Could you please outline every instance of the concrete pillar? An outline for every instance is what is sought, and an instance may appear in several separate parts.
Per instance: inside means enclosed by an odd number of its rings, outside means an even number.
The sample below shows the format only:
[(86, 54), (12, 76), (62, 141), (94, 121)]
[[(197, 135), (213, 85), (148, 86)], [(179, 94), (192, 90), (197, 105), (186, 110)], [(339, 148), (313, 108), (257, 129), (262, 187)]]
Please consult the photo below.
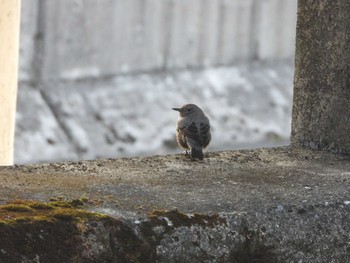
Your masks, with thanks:
[(20, 14), (20, 0), (0, 0), (0, 165), (11, 165), (13, 161), (14, 131), (15, 125), (16, 104), (18, 75), (18, 64), (19, 42)]
[(298, 145), (309, 148), (327, 150), (343, 153), (350, 153), (350, 0), (298, 0), (298, 10), (296, 44), (293, 111), (292, 120), (292, 132), (291, 141), (294, 146)]

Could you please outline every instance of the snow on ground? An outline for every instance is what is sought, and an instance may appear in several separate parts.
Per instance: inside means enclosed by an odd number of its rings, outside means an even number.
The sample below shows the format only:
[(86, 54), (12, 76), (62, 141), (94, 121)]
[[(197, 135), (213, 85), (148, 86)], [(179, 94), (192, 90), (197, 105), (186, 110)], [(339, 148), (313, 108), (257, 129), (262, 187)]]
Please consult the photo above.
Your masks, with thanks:
[[(195, 103), (205, 111), (210, 119), (212, 128), (212, 141), (208, 150), (230, 149), (287, 144), (290, 135), (292, 96), (292, 88), (293, 66), (287, 64), (267, 65), (260, 64), (174, 72), (118, 76), (113, 78), (75, 81), (71, 80), (48, 84), (43, 90), (48, 106), (38, 109), (36, 115), (39, 125), (26, 130), (25, 122), (28, 111), (23, 111), (23, 107), (19, 107), (17, 125), (23, 128), (16, 134), (16, 151), (15, 155), (17, 163), (28, 162), (76, 159), (87, 159), (172, 153), (181, 151), (175, 144), (175, 125), (179, 114), (170, 109), (188, 103)], [(57, 129), (63, 131), (55, 138), (50, 138), (50, 156), (45, 151), (47, 139), (36, 139), (38, 133), (45, 137), (53, 127), (52, 122), (56, 123)], [(53, 112), (52, 120), (48, 119), (47, 107)], [(71, 151), (73, 145), (73, 153), (64, 154), (64, 149)], [(51, 153), (54, 147), (58, 148), (56, 154)], [(27, 144), (32, 144), (38, 147), (31, 147)], [(50, 136), (56, 136), (51, 131)], [(62, 132), (66, 137), (62, 139)], [(24, 103), (30, 104), (31, 100)]]

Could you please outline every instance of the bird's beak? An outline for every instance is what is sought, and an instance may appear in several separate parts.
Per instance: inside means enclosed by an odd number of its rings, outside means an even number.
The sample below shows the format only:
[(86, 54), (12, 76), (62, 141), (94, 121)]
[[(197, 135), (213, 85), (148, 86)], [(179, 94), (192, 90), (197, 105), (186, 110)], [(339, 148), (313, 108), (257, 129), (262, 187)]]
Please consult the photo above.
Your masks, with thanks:
[(178, 111), (180, 112), (181, 110), (181, 108), (172, 108), (173, 110)]

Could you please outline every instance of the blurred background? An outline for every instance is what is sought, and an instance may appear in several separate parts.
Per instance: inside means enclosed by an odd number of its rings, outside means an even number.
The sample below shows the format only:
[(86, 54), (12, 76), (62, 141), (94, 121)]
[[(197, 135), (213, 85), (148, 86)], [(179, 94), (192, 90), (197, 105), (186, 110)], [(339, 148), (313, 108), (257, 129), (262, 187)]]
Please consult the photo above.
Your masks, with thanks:
[(294, 50), (297, 0), (62, 0), (56, 1), (22, 0), (20, 70), (15, 145), (15, 164), (51, 161), (75, 160), (176, 153), (182, 151), (175, 143), (175, 129), (178, 113), (170, 109), (188, 103), (195, 103), (205, 111), (211, 120), (212, 140), (208, 150), (234, 149), (284, 145), (289, 144), (292, 100)]

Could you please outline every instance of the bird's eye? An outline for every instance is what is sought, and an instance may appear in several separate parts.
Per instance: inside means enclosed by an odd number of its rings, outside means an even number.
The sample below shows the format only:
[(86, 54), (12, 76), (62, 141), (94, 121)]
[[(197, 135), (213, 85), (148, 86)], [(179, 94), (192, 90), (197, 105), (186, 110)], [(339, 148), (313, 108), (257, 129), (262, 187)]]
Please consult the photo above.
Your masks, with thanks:
[(187, 109), (187, 112), (190, 112), (191, 110), (192, 109)]

